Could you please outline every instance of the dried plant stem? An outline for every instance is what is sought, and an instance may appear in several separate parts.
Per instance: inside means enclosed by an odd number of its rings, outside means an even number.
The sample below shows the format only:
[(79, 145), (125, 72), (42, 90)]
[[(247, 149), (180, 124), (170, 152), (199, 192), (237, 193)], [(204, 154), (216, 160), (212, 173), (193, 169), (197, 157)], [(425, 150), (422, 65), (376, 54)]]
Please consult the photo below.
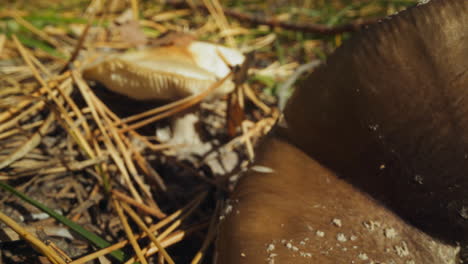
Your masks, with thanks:
[(269, 114), (271, 110), (271, 108), (269, 107), (259, 99), (258, 98), (248, 84), (247, 84), (242, 85), (242, 86), (244, 90), (245, 94), (250, 100), (253, 103), (266, 114)]
[(133, 248), (136, 254), (139, 261), (143, 264), (148, 264), (148, 263), (142, 252), (140, 247), (136, 239), (130, 226), (129, 225), (127, 220), (121, 207), (119, 203), (116, 199), (112, 199), (112, 202), (114, 206), (114, 208), (117, 212), (124, 230), (127, 236), (129, 241)]
[[(40, 91), (35, 92), (28, 96), (33, 99), (24, 100), (20, 101), (16, 106), (9, 109), (9, 110), (2, 113), (0, 113), (0, 123), (2, 123), (6, 120), (10, 118), (19, 112), (23, 112), (24, 110), (23, 109), (29, 105), (39, 97), (47, 92), (46, 88), (44, 87), (43, 87), (38, 90)], [(61, 82), (66, 79), (71, 75), (68, 72), (48, 82), (48, 87), (52, 89), (56, 87)], [(18, 88), (20, 90), (19, 85)], [(4, 128), (0, 129), (3, 130)], [(19, 47), (21, 46), (16, 46)]]
[[(152, 168), (145, 158), (144, 158), (140, 152), (141, 151), (137, 151), (132, 154), (134, 154), (134, 158), (136, 162), (140, 168), (148, 177), (152, 177), (158, 186), (163, 192), (167, 191), (167, 187), (163, 179), (156, 170)], [(155, 206), (159, 207), (156, 202)]]
[(160, 219), (161, 219), (167, 216), (160, 210), (153, 208), (152, 208), (136, 201), (130, 197), (114, 189), (113, 191), (112, 189), (112, 194), (115, 195), (115, 198), (130, 204), (138, 208), (142, 211), (146, 213), (154, 216)]
[(60, 112), (60, 116), (64, 117), (64, 119), (69, 129), (67, 129), (70, 133), (75, 139), (78, 144), (83, 148), (90, 158), (95, 158), (94, 154), (87, 142), (78, 130), (74, 129), (73, 122), (69, 116), (67, 115), (68, 111), (62, 106), (62, 102), (57, 98), (43, 78), (42, 78), (37, 70), (31, 62), (29, 53), (27, 51), (14, 35), (12, 37), (22, 57), (33, 73), (34, 76), (37, 80), (43, 87), (48, 94), (50, 96)]
[(34, 248), (40, 252), (49, 259), (52, 263), (57, 264), (67, 264), (55, 251), (50, 248), (45, 244), (23, 228), (12, 219), (0, 212), (0, 220), (17, 233), (25, 240), (29, 242)]
[(79, 161), (69, 163), (64, 166), (56, 166), (52, 168), (33, 169), (33, 170), (20, 173), (16, 174), (15, 176), (16, 178), (34, 175), (43, 175), (56, 174), (65, 172), (70, 171), (80, 171), (88, 167), (94, 166), (103, 162), (107, 160), (108, 158), (107, 156), (103, 155), (96, 158), (78, 162)]
[[(73, 81), (71, 77), (69, 77), (60, 85), (59, 85), (57, 90), (58, 90), (60, 94), (65, 100), (71, 108), (74, 115), (76, 115), (77, 119), (82, 126), (84, 130), (87, 139), (91, 137), (91, 130), (87, 122), (86, 123), (86, 119), (79, 108), (78, 107), (75, 102), (68, 94), (63, 91), (64, 87), (72, 85), (72, 81)], [(71, 117), (70, 113), (65, 114)]]
[[(124, 240), (104, 249), (94, 252), (93, 253), (80, 258), (69, 263), (67, 264), (83, 264), (105, 255), (110, 253), (111, 252), (122, 248), (128, 244), (129, 242), (128, 240)], [(166, 239), (162, 241), (161, 242), (161, 246), (165, 248), (176, 243), (180, 241), (184, 238), (185, 233), (182, 231), (177, 231)], [(130, 258), (129, 263), (133, 263), (136, 261), (134, 258)], [(136, 237), (139, 239), (140, 238), (145, 237), (145, 235), (141, 236)], [(143, 248), (142, 252), (146, 252), (145, 248), (144, 250)]]
[[(61, 70), (60, 73), (62, 73), (66, 71), (69, 67), (75, 60), (78, 56), (81, 49), (88, 34), (90, 26), (91, 26), (91, 22), (88, 22), (80, 37), (78, 42), (75, 47), (71, 57), (69, 59), (65, 64)], [(90, 21), (94, 20), (94, 15), (92, 15), (89, 20)]]
[(130, 207), (125, 204), (121, 204), (123, 208), (127, 213), (137, 224), (141, 229), (145, 231), (146, 234), (150, 239), (156, 246), (169, 264), (175, 264), (175, 263), (156, 237), (153, 234), (146, 225), (136, 213)]
[[(215, 22), (220, 30), (225, 32), (229, 30), (229, 24), (224, 14), (224, 13), (223, 9), (218, 0), (203, 0), (204, 5), (209, 12), (212, 17), (214, 18)], [(230, 47), (234, 47), (235, 46), (235, 42), (231, 35), (227, 35), (227, 42)]]
[(215, 210), (212, 215), (207, 234), (201, 248), (196, 254), (193, 259), (192, 258), (191, 264), (196, 264), (200, 263), (203, 258), (205, 252), (210, 244), (211, 244), (217, 233), (217, 229), (218, 217), (219, 217), (221, 208), (222, 208), (222, 204), (221, 200), (217, 200), (216, 206)]
[(137, 191), (131, 180), (126, 167), (118, 151), (114, 145), (110, 137), (106, 132), (105, 126), (101, 118), (102, 114), (102, 109), (98, 109), (94, 103), (93, 105), (92, 92), (89, 87), (86, 83), (82, 78), (80, 73), (73, 69), (72, 75), (83, 97), (87, 103), (91, 111), (94, 120), (99, 128), (100, 132), (103, 137), (104, 144), (109, 152), (111, 156), (122, 175), (123, 179), (127, 185), (132, 196), (138, 201), (142, 203), (143, 200), (140, 195)]
[(269, 117), (261, 120), (257, 122), (254, 126), (242, 135), (242, 136), (235, 138), (222, 147), (226, 149), (231, 149), (236, 145), (244, 142), (249, 138), (250, 138), (255, 134), (262, 132), (263, 129), (265, 131), (261, 134), (265, 133), (275, 124), (278, 117), (277, 115), (273, 115), (273, 117)]
[(6, 130), (19, 124), (20, 120), (23, 120), (26, 116), (31, 115), (32, 115), (45, 106), (45, 102), (43, 101), (36, 101), (35, 103), (17, 115), (13, 118), (5, 122), (0, 124), (0, 132), (2, 132)]
[[(135, 150), (129, 139), (125, 136), (123, 132), (118, 131), (119, 136), (120, 136), (128, 148), (131, 149), (135, 159), (140, 168), (147, 176), (155, 178), (160, 188), (165, 191), (167, 189), (163, 180), (156, 171), (152, 170), (152, 171), (146, 166), (147, 164), (146, 160), (141, 155), (140, 151)], [(121, 124), (124, 128), (128, 126), (120, 120), (121, 119), (114, 113), (100, 100), (96, 98), (95, 102), (101, 106), (105, 113), (107, 115), (111, 118), (113, 122), (109, 121), (109, 123), (116, 124)], [(154, 145), (149, 142), (143, 137), (134, 130), (129, 130), (128, 133), (132, 136), (137, 138), (146, 145), (149, 149), (155, 150)], [(155, 200), (149, 194), (150, 201), (156, 209), (156, 210), (160, 210)], [(158, 148), (159, 151), (162, 148)]]
[[(205, 222), (197, 225), (189, 229), (184, 231), (180, 230), (173, 233), (161, 242), (162, 247), (167, 247), (169, 243), (170, 246), (171, 245), (180, 241), (185, 237), (194, 232), (198, 231), (207, 227), (209, 223)], [(158, 248), (154, 246), (151, 247), (143, 249), (143, 252), (145, 252), (145, 256), (149, 257), (159, 252)], [(134, 258), (131, 258), (125, 263), (128, 264), (134, 263), (135, 259)]]
[(133, 116), (129, 118), (122, 120), (127, 123), (134, 120), (139, 119), (144, 116), (148, 116), (165, 111), (167, 111), (163, 113), (149, 118), (138, 122), (120, 130), (123, 132), (133, 130), (151, 123), (173, 115), (186, 109), (198, 103), (202, 100), (229, 78), (233, 74), (231, 73), (227, 74), (224, 78), (213, 84), (207, 89), (200, 93), (180, 100), (152, 110), (143, 113), (138, 115), (138, 117)]
[(249, 126), (250, 122), (242, 122), (241, 129), (242, 127), (243, 138), (245, 139), (244, 142), (245, 146), (247, 150), (247, 153), (251, 162), (252, 161), (254, 160), (254, 151), (253, 146), (251, 140), (251, 136), (247, 136), (247, 134), (249, 130)]
[[(94, 94), (90, 94), (93, 103), (99, 111), (102, 118), (106, 125), (107, 130), (112, 137), (122, 157), (127, 169), (129, 173), (138, 185), (141, 191), (143, 192), (147, 199), (152, 200), (152, 197), (148, 187), (146, 186), (141, 177), (138, 173), (132, 158), (131, 157), (131, 148), (128, 144), (124, 144), (125, 138), (126, 138), (124, 134), (119, 132), (107, 115), (105, 109), (100, 106), (104, 105)], [(138, 200), (138, 196), (134, 198)], [(140, 201), (143, 202), (143, 200)]]
[[(181, 216), (186, 217), (198, 207), (202, 200), (206, 197), (207, 193), (203, 192), (183, 208), (173, 213), (164, 219), (153, 225), (149, 228), (150, 232), (154, 232), (160, 229)], [(128, 240), (124, 240), (104, 249), (100, 250), (69, 263), (70, 264), (82, 264), (92, 260), (110, 253), (127, 245), (129, 242)], [(169, 246), (182, 240), (185, 234), (186, 233), (182, 231), (178, 231), (167, 237), (168, 238), (163, 240), (158, 236), (157, 240), (161, 241), (161, 246), (165, 248)], [(135, 238), (138, 239), (146, 237), (146, 233), (141, 234)], [(134, 259), (130, 259), (134, 261)], [(145, 252), (145, 250), (142, 251)]]
[(59, 49), (63, 46), (54, 39), (50, 37), (45, 33), (27, 21), (25, 20), (20, 16), (17, 16), (19, 15), (13, 13), (13, 17), (16, 21), (19, 24), (23, 26), (33, 33), (40, 37), (42, 39), (50, 44), (56, 48)]
[[(265, 25), (273, 27), (278, 27), (289, 30), (302, 32), (306, 32), (325, 35), (332, 35), (341, 34), (347, 32), (354, 32), (367, 25), (373, 24), (377, 21), (375, 20), (358, 21), (347, 24), (340, 25), (333, 27), (321, 24), (303, 23), (299, 23), (297, 24), (286, 21), (280, 21), (273, 18), (267, 18), (245, 13), (230, 9), (224, 9), (223, 11), (225, 15), (238, 19), (238, 20), (256, 25)], [(171, 5), (180, 7), (188, 5), (185, 0), (165, 0), (166, 3)], [(205, 10), (208, 8), (203, 5), (196, 5), (196, 8), (199, 9)]]
[(4, 34), (0, 34), (0, 53), (1, 55), (4, 48), (6, 40), (6, 35)]
[(133, 20), (138, 21), (139, 19), (139, 13), (138, 0), (132, 0), (130, 1), (131, 3), (132, 10), (133, 16)]
[(0, 169), (4, 168), (8, 166), (12, 163), (22, 158), (33, 149), (38, 146), (41, 141), (42, 137), (47, 131), (52, 123), (55, 119), (54, 113), (50, 113), (49, 115), (36, 133), (25, 142), (24, 142), (22, 146), (18, 148), (6, 158), (0, 162)]
[(21, 132), (22, 131), (24, 131), (32, 129), (42, 125), (44, 121), (45, 120), (42, 120), (38, 121), (24, 125), (19, 128), (12, 129), (0, 134), (0, 140), (3, 139), (7, 138), (13, 135), (15, 135)]

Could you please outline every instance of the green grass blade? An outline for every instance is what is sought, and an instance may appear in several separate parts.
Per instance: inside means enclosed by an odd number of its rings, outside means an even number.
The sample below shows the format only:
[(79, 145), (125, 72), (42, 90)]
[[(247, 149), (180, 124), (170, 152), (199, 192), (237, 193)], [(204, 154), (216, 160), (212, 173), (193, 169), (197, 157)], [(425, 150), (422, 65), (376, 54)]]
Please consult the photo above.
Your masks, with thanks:
[(21, 43), (28, 47), (41, 49), (42, 50), (47, 53), (55, 57), (63, 59), (67, 59), (67, 56), (64, 55), (53, 48), (46, 43), (42, 41), (22, 35), (17, 35), (17, 36)]
[[(68, 227), (92, 243), (96, 246), (100, 248), (105, 248), (111, 246), (111, 244), (97, 235), (85, 229), (76, 223), (61, 215), (39, 202), (18, 191), (11, 186), (5, 183), (0, 181), (0, 188), (6, 190), (39, 209), (48, 214), (55, 219)], [(116, 250), (110, 253), (110, 255), (122, 263), (126, 258), (125, 254), (120, 250)]]

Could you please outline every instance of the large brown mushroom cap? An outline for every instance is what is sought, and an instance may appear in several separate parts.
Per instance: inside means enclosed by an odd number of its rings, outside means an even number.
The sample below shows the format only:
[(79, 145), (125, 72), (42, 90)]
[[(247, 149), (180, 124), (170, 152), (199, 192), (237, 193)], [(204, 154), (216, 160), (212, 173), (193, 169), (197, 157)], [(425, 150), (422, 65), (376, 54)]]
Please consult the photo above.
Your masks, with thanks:
[(317, 70), (295, 91), (284, 111), (291, 140), (304, 151), (398, 212), (401, 216), (427, 231), (449, 240), (468, 241), (468, 87), (468, 0), (434, 0), (426, 4), (404, 11), (381, 22), (356, 35), (332, 55), (324, 66)]

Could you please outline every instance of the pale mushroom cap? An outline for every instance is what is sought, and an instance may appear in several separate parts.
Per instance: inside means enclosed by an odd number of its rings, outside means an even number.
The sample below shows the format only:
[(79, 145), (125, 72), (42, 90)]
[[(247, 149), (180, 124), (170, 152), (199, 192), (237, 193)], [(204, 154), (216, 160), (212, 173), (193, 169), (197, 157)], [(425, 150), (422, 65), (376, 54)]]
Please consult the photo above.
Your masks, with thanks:
[[(230, 69), (220, 55), (229, 63), (243, 62), (243, 56), (240, 52), (230, 49), (203, 42), (193, 42), (186, 46), (166, 46), (138, 51), (110, 57), (99, 63), (84, 70), (83, 74), (86, 79), (98, 81), (102, 83), (110, 90), (137, 100), (174, 100), (197, 94), (201, 92), (229, 73)], [(217, 88), (210, 97), (221, 96), (233, 90), (234, 85), (229, 78)]]
[(245, 59), (244, 55), (237, 50), (213, 44), (205, 42), (194, 41), (190, 44), (188, 48), (193, 57), (197, 64), (202, 68), (214, 73), (218, 78), (222, 78), (227, 75), (230, 71), (229, 66), (241, 65)]

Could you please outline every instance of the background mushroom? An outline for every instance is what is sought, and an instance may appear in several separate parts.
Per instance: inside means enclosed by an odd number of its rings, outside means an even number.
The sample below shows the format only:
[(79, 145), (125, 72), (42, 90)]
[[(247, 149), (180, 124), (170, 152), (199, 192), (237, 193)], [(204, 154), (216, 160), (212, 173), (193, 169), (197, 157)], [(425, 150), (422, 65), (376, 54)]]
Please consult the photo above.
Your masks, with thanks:
[[(119, 54), (106, 55), (85, 67), (83, 74), (84, 78), (102, 83), (107, 89), (135, 100), (148, 101), (152, 100), (165, 101), (174, 101), (182, 98), (199, 94), (207, 89), (212, 85), (219, 85), (205, 98), (209, 99), (218, 98), (233, 91), (235, 85), (231, 78), (215, 84), (231, 72), (231, 67), (243, 64), (244, 56), (237, 50), (205, 42), (196, 41), (185, 35), (175, 34), (166, 36), (161, 46)], [(195, 154), (202, 155), (210, 149), (209, 145), (203, 143), (195, 129), (194, 124), (198, 121), (198, 117), (193, 112), (189, 112), (172, 120), (171, 133), (166, 130), (162, 130), (157, 133), (158, 137), (162, 142), (178, 146), (176, 150), (178, 154)]]

